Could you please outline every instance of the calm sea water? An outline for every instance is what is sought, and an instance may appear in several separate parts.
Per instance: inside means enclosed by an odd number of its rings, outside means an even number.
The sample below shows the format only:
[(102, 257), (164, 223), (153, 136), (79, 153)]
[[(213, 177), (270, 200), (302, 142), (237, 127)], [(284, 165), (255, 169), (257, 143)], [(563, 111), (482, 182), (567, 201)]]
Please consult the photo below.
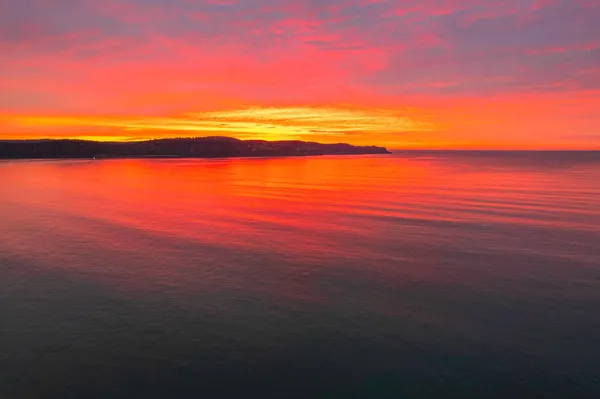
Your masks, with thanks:
[(0, 398), (197, 398), (202, 397), (327, 398), (600, 398), (600, 155), (592, 153), (408, 153), (389, 156), (366, 156), (211, 160), (133, 160), (0, 162)]

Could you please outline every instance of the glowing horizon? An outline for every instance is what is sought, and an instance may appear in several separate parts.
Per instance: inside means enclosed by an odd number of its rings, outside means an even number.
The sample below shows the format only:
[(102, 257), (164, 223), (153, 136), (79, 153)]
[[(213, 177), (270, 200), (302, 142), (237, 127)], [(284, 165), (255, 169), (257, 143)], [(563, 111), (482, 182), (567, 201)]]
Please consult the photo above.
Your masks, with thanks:
[(600, 6), (594, 1), (547, 0), (495, 2), (448, 2), (405, 0), (348, 0), (314, 2), (306, 0), (205, 0), (192, 3), (184, 0), (111, 0), (106, 2), (57, 0), (52, 6), (29, 0), (0, 3), (0, 61), (3, 66), (0, 85), (0, 139), (82, 138), (103, 141), (127, 141), (186, 136), (228, 136), (242, 139), (319, 141), (384, 146), (391, 148), (600, 149), (600, 25)]

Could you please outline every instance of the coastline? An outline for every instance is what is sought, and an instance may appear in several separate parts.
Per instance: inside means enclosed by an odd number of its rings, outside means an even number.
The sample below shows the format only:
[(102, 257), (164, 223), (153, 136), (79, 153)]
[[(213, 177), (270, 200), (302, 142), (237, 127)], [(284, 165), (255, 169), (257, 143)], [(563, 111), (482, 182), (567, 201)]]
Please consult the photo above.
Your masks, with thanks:
[(0, 141), (0, 159), (104, 159), (127, 158), (161, 159), (174, 158), (218, 158), (251, 157), (312, 156), (321, 155), (353, 155), (376, 154), (392, 154), (387, 148), (376, 146), (356, 146), (344, 143), (327, 144), (323, 143), (299, 141), (282, 141), (242, 140), (226, 137), (205, 137), (201, 138), (181, 138), (153, 140), (137, 142), (104, 142), (77, 140), (9, 141)]

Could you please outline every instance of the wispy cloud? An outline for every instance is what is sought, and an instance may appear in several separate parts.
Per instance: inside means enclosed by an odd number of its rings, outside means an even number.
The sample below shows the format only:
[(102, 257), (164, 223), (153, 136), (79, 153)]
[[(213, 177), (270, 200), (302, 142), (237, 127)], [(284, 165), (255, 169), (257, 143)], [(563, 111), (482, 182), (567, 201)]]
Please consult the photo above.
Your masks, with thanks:
[(136, 132), (137, 136), (151, 138), (163, 135), (167, 132), (184, 132), (198, 135), (222, 132), (240, 134), (248, 138), (285, 139), (317, 135), (321, 137), (328, 136), (342, 136), (356, 134), (378, 134), (390, 132), (412, 132), (433, 130), (433, 125), (425, 121), (420, 121), (409, 115), (402, 115), (396, 111), (377, 109), (367, 111), (346, 109), (301, 107), (275, 108), (252, 107), (238, 110), (203, 112), (166, 117), (142, 117), (60, 116), (12, 116), (12, 125), (23, 127), (39, 126), (69, 128), (75, 127), (84, 128), (88, 126), (119, 129), (123, 131)]

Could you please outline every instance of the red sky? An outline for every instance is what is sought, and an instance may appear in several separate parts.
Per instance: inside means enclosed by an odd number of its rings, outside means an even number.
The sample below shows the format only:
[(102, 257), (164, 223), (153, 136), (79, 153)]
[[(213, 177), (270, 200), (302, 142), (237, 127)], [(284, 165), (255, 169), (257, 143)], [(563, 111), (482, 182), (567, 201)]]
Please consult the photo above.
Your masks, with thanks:
[(600, 148), (600, 2), (593, 0), (421, 0), (57, 0), (0, 0), (0, 139), (72, 137), (105, 140), (135, 140), (160, 137), (221, 135), (272, 140), (289, 139), (386, 145), (391, 148)]

